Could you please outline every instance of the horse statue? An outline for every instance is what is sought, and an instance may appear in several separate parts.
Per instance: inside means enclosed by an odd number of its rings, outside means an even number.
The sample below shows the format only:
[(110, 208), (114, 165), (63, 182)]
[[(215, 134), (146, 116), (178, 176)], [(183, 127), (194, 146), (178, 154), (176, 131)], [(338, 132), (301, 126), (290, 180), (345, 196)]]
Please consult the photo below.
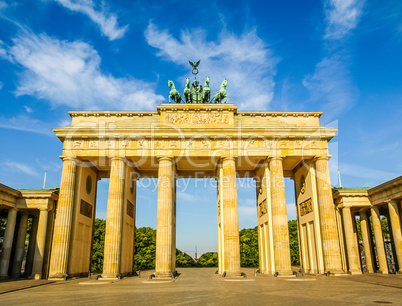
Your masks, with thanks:
[(204, 85), (203, 94), (202, 92), (202, 97), (203, 103), (209, 103), (210, 97), (209, 78), (210, 77), (206, 77)]
[(181, 101), (181, 96), (179, 92), (175, 89), (175, 86), (172, 80), (169, 80), (168, 83), (168, 85), (170, 89), (169, 102), (171, 102), (171, 98), (175, 103), (180, 103)]
[(226, 103), (227, 99), (227, 94), (226, 90), (227, 84), (227, 79), (225, 79), (221, 84), (220, 89), (219, 91), (215, 93), (214, 98), (214, 102), (217, 103), (222, 103), (222, 100), (225, 98), (226, 98), (224, 102), (223, 103)]
[(184, 95), (185, 103), (191, 103), (191, 95), (190, 84), (190, 80), (188, 77), (186, 80), (186, 86), (184, 90)]

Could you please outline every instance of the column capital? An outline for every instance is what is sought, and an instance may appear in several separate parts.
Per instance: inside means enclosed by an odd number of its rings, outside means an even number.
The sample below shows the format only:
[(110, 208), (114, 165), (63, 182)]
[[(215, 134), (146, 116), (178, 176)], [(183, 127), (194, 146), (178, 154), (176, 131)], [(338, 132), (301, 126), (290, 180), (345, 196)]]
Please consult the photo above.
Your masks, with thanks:
[(221, 162), (222, 161), (227, 160), (232, 160), (236, 161), (237, 159), (237, 157), (231, 156), (224, 156), (220, 157)]
[(271, 157), (267, 157), (265, 161), (269, 162), (275, 160), (281, 160), (281, 162), (284, 158), (284, 156), (269, 156)]
[(325, 155), (327, 156), (315, 156), (313, 159), (314, 163), (315, 162), (319, 160), (327, 160), (327, 161), (333, 156), (329, 155)]
[(158, 156), (156, 157), (158, 161), (159, 162), (163, 160), (172, 161), (173, 161), (174, 157), (172, 156)]
[(68, 162), (66, 161), (72, 162), (76, 164), (78, 163), (78, 159), (76, 157), (68, 156), (66, 157), (61, 157), (61, 158), (63, 162)]
[(388, 199), (384, 201), (386, 202), (385, 203), (393, 205), (391, 204), (397, 204), (397, 200), (395, 199)]
[(128, 160), (124, 157), (114, 156), (115, 157), (111, 157), (110, 160), (110, 161), (117, 160), (121, 160), (125, 162)]

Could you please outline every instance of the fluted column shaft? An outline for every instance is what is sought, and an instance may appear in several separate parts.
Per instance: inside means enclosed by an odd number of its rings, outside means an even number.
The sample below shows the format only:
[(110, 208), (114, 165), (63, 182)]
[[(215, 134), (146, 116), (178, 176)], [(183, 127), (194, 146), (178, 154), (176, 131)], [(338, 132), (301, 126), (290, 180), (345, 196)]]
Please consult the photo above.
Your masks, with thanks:
[(361, 270), (359, 264), (359, 254), (355, 238), (353, 221), (350, 207), (343, 207), (342, 209), (344, 229), (346, 244), (347, 250), (348, 262), (349, 272), (352, 274), (361, 274)]
[(173, 256), (173, 234), (174, 228), (173, 220), (174, 198), (173, 200), (174, 192), (173, 188), (175, 181), (173, 158), (169, 157), (163, 157), (159, 159), (158, 178), (158, 192), (157, 215), (156, 247), (155, 277), (159, 278), (170, 277), (170, 273), (175, 271), (175, 267), (172, 260)]
[(58, 202), (57, 207), (53, 238), (51, 257), (49, 275), (50, 278), (59, 278), (67, 276), (67, 271), (71, 234), (73, 210), (74, 204), (75, 184), (76, 180), (77, 160), (74, 158), (65, 158), (64, 161)]
[(226, 276), (236, 276), (240, 275), (240, 256), (239, 233), (238, 203), (237, 198), (236, 171), (236, 162), (234, 158), (229, 157), (222, 160), (222, 179), (221, 183), (222, 201), (222, 213), (224, 257), (224, 271), (226, 272)]
[(38, 225), (38, 218), (36, 217), (32, 217), (32, 223), (30, 232), (30, 236), (28, 248), (27, 258), (25, 266), (24, 276), (27, 277), (31, 275), (33, 267), (34, 256), (35, 252), (36, 242), (37, 229)]
[(395, 249), (398, 264), (399, 268), (398, 272), (402, 274), (402, 241), (401, 224), (399, 211), (398, 206), (398, 204), (396, 200), (390, 200), (388, 203), (389, 213), (391, 224), (393, 238)]
[(367, 216), (367, 211), (365, 210), (361, 210), (360, 213), (360, 220), (362, 236), (364, 249), (365, 253), (366, 263), (367, 269), (369, 273), (373, 273), (374, 271), (374, 267), (373, 265), (374, 261), (372, 251), (372, 241), (370, 229), (370, 224), (369, 220)]
[(325, 271), (333, 273), (343, 273), (342, 268), (341, 255), (339, 241), (339, 237), (336, 222), (335, 209), (333, 201), (332, 190), (330, 182), (330, 177), (327, 157), (318, 157), (315, 164), (316, 168), (316, 173), (317, 189), (319, 212), (321, 228), (323, 249), (324, 257)]
[(7, 219), (7, 223), (5, 231), (2, 249), (2, 254), (0, 264), (0, 278), (7, 278), (8, 276), (8, 272), (11, 254), (13, 242), (16, 223), (17, 211), (17, 209), (13, 208), (9, 210)]
[(269, 160), (269, 165), (271, 176), (270, 184), (271, 190), (271, 200), (272, 220), (273, 242), (274, 249), (275, 269), (280, 275), (292, 275), (290, 258), (289, 235), (286, 204), (285, 189), (283, 171), (282, 158), (275, 157)]
[(371, 209), (372, 221), (374, 230), (375, 242), (377, 253), (379, 264), (379, 273), (388, 274), (388, 267), (387, 263), (385, 250), (382, 230), (381, 225), (380, 217), (379, 208), (375, 206), (374, 205)]
[(121, 256), (122, 234), (123, 222), (124, 195), (125, 173), (126, 164), (124, 158), (112, 158), (111, 163), (109, 190), (107, 209), (104, 255), (104, 261), (102, 277), (107, 278), (117, 278), (120, 272)]
[(15, 248), (14, 259), (12, 267), (12, 272), (11, 274), (13, 278), (17, 278), (19, 277), (21, 273), (21, 269), (22, 261), (24, 256), (25, 248), (25, 243), (27, 230), (28, 220), (28, 214), (25, 212), (21, 213), (21, 214), (18, 231), (16, 244)]
[(42, 279), (42, 269), (45, 252), (45, 246), (47, 230), (48, 216), (48, 209), (41, 209), (40, 212), (36, 237), (35, 251), (33, 265), (32, 275), (37, 279)]

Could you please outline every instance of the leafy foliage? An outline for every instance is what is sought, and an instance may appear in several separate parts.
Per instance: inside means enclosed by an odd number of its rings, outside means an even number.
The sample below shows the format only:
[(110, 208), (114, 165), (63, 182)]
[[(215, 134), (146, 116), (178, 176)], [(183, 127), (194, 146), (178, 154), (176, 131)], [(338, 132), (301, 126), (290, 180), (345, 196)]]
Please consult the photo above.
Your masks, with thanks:
[(7, 222), (7, 219), (5, 218), (0, 218), (0, 239), (3, 239), (4, 238), (5, 230)]
[(196, 263), (193, 258), (189, 255), (177, 249), (176, 250), (176, 267), (192, 267), (196, 265)]
[[(149, 227), (135, 228), (135, 236), (134, 249), (135, 247), (134, 266), (134, 270), (151, 270), (155, 268), (156, 242), (156, 230)], [(258, 238), (258, 227), (250, 229), (242, 229), (239, 234), (240, 238), (240, 258), (242, 267), (258, 267), (259, 263)], [(103, 267), (105, 230), (107, 221), (99, 219), (95, 219), (95, 230), (92, 261), (92, 272), (98, 271), (102, 271)], [(176, 267), (218, 267), (218, 252), (213, 252), (204, 253), (196, 263), (191, 256), (177, 249), (176, 250)], [(288, 223), (289, 227), (290, 249), (292, 264), (299, 264), (299, 257), (297, 229), (297, 222), (293, 220)]]
[(197, 266), (200, 267), (217, 267), (218, 265), (218, 253), (216, 252), (208, 252), (201, 255), (197, 263)]
[(93, 244), (92, 262), (91, 265), (91, 272), (99, 272), (103, 270), (104, 248), (105, 233), (106, 225), (106, 221), (101, 219), (96, 219), (95, 222), (95, 228)]
[(258, 237), (258, 228), (257, 227), (250, 229), (242, 229), (239, 234), (240, 238), (240, 258), (242, 267), (258, 267), (259, 265)]
[(156, 244), (156, 230), (149, 227), (142, 227), (135, 230), (135, 236), (134, 249), (135, 253), (134, 260), (134, 270), (147, 270), (155, 268)]
[(291, 264), (297, 265), (300, 264), (299, 249), (298, 237), (297, 228), (297, 221), (295, 220), (290, 220), (292, 221), (288, 221), (289, 236), (290, 254), (291, 260)]

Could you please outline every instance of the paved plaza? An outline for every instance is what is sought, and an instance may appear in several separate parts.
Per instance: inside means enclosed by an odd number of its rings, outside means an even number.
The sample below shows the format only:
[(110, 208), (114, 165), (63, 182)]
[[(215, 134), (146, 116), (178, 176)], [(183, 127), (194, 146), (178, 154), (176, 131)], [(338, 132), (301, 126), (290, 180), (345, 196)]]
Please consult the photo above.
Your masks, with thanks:
[(24, 281), (4, 282), (0, 283), (0, 292), (4, 292), (14, 286), (15, 291), (0, 294), (1, 305), (23, 305), (28, 304), (53, 305), (62, 303), (66, 305), (110, 304), (163, 305), (295, 305), (344, 305), (391, 304), (400, 305), (402, 297), (402, 275), (390, 275), (368, 274), (356, 276), (329, 277), (321, 276), (301, 276), (297, 278), (276, 278), (272, 276), (254, 276), (254, 269), (242, 269), (248, 276), (243, 280), (224, 280), (215, 273), (216, 268), (180, 268), (181, 275), (175, 282), (149, 281), (148, 277), (151, 271), (142, 272), (141, 277), (130, 277), (117, 281), (100, 281), (85, 278), (69, 280), (65, 282), (49, 282), (43, 281), (39, 286), (23, 289), (23, 282), (28, 286), (40, 283), (33, 281)]

